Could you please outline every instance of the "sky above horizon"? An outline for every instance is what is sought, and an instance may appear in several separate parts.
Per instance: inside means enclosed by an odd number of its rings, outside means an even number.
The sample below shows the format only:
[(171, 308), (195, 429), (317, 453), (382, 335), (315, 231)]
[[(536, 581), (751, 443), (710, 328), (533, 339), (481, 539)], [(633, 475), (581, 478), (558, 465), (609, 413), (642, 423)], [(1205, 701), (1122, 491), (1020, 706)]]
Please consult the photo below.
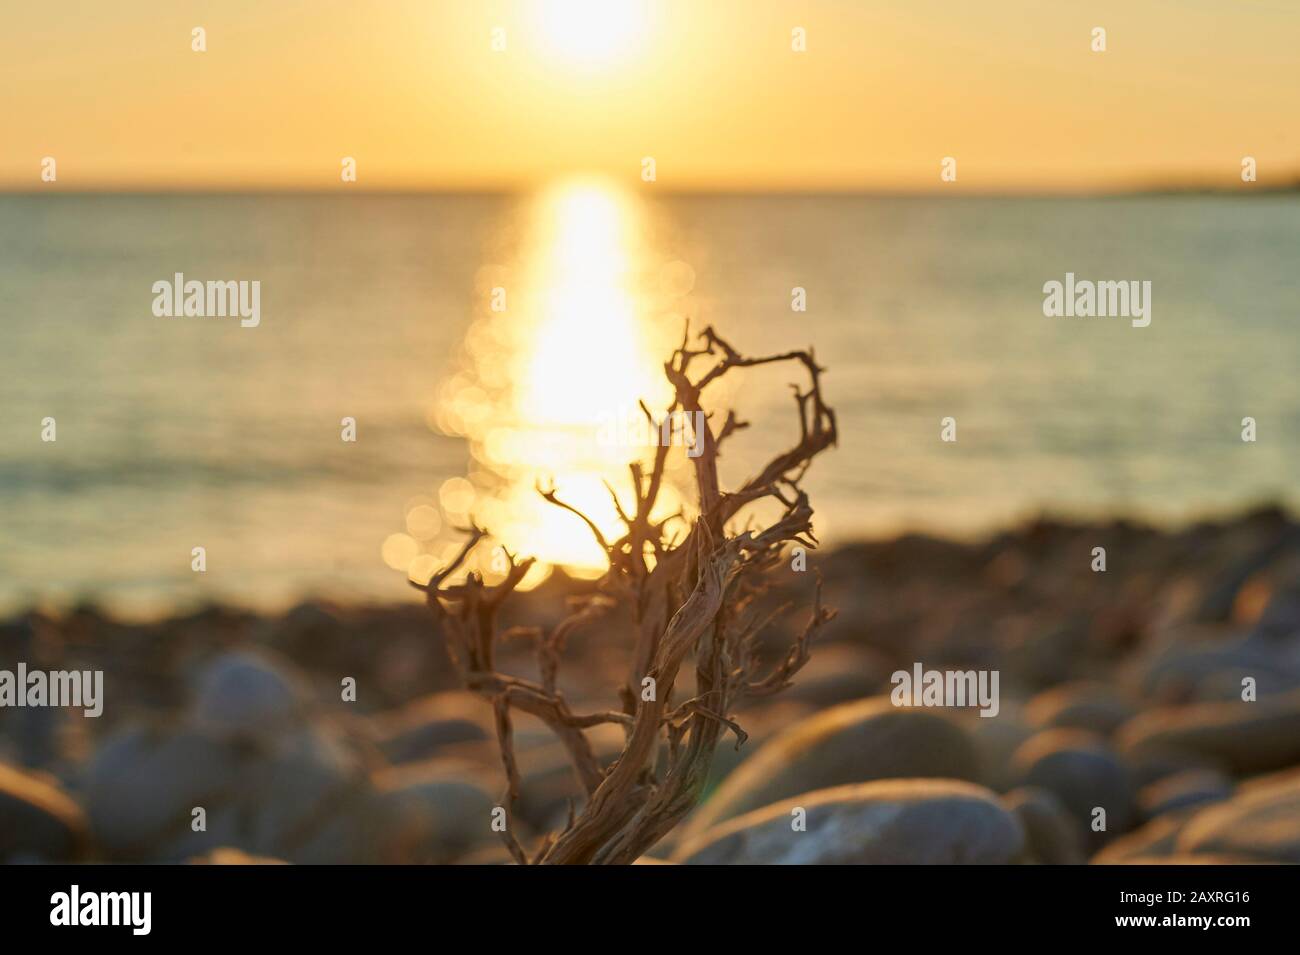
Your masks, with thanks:
[[(342, 158), (355, 157), (358, 189), (466, 190), (527, 188), (558, 178), (593, 173), (642, 187), (643, 158), (654, 157), (655, 187), (665, 190), (1083, 191), (1186, 184), (1240, 186), (1242, 157), (1256, 158), (1260, 185), (1280, 185), (1300, 178), (1300, 3), (1287, 0), (1102, 0), (1084, 5), (998, 0), (977, 4), (938, 0), (712, 0), (527, 0), (223, 1), (0, 2), (0, 188), (16, 190), (340, 189)], [(957, 182), (940, 182), (943, 157), (957, 159)], [(1091, 50), (1093, 27), (1106, 28), (1106, 52)], [(57, 181), (41, 181), (44, 157), (56, 159)], [(794, 28), (805, 30), (806, 51), (791, 50)], [(195, 27), (205, 30), (206, 52), (191, 49)]]

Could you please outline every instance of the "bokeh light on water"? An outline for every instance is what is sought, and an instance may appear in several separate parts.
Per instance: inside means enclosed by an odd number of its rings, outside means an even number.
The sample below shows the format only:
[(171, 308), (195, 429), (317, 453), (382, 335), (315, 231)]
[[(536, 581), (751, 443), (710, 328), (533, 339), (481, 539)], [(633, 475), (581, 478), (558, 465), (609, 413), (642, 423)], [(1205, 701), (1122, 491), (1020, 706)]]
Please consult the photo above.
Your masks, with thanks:
[[(432, 549), (446, 556), (455, 551), (454, 529), (472, 519), (491, 531), (495, 543), (518, 555), (536, 557), (539, 563), (524, 585), (539, 583), (551, 565), (562, 565), (575, 576), (595, 576), (604, 569), (606, 558), (580, 518), (542, 499), (537, 486), (554, 487), (562, 501), (582, 511), (609, 537), (617, 537), (620, 525), (609, 487), (630, 507), (629, 462), (651, 456), (650, 447), (623, 439), (627, 430), (609, 426), (638, 414), (640, 401), (660, 415), (672, 397), (662, 366), (681, 334), (695, 275), (687, 263), (653, 254), (643, 245), (651, 229), (646, 208), (603, 183), (584, 181), (560, 184), (540, 194), (526, 211), (515, 261), (480, 269), (476, 290), (483, 305), (466, 338), (464, 367), (441, 387), (430, 423), (441, 433), (466, 438), (474, 461), (467, 477), (443, 485), (444, 534)], [(501, 570), (500, 557), (484, 546), (477, 555), (476, 568), (490, 577)], [(669, 484), (657, 513), (660, 518), (682, 509), (678, 485)], [(684, 454), (670, 464), (674, 478), (684, 475)]]

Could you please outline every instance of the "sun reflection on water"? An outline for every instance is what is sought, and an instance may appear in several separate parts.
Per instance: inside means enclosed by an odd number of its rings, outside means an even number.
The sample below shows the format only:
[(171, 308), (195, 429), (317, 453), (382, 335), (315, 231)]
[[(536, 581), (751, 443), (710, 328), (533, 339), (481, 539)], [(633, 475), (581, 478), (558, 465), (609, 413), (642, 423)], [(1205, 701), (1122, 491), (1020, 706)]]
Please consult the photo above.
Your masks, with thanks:
[[(605, 556), (580, 518), (543, 500), (536, 485), (554, 486), (563, 501), (583, 511), (608, 536), (617, 537), (621, 526), (606, 483), (617, 490), (625, 507), (630, 506), (628, 464), (653, 452), (606, 426), (638, 414), (640, 400), (661, 414), (671, 395), (661, 366), (680, 336), (694, 274), (682, 261), (666, 261), (645, 247), (649, 214), (628, 197), (601, 183), (574, 181), (542, 193), (528, 208), (513, 263), (481, 269), (477, 291), (484, 303), (466, 338), (464, 367), (442, 387), (430, 420), (436, 430), (468, 439), (474, 463), (468, 476), (447, 481), (438, 492), (442, 533), (411, 558), (411, 547), (385, 546), (414, 579), (425, 578), (457, 549), (453, 528), (472, 518), (512, 553), (538, 558), (539, 565), (524, 586), (536, 585), (557, 564), (577, 576), (597, 576), (606, 568)], [(660, 517), (681, 509), (681, 498), (672, 478), (687, 473), (684, 455), (670, 456), (672, 473), (660, 503)], [(491, 579), (502, 571), (500, 555), (481, 547), (475, 567)], [(428, 525), (428, 513), (422, 510), (416, 524)], [(424, 500), (412, 500), (410, 508), (426, 506)]]

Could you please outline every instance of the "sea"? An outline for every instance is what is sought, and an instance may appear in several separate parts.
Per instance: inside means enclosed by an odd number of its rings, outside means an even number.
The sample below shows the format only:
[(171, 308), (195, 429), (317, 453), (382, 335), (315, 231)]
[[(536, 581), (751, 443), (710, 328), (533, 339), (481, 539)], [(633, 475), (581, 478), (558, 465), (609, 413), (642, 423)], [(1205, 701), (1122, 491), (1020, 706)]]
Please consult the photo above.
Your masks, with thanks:
[[(435, 563), (488, 495), (487, 469), (523, 500), (540, 476), (578, 489), (602, 467), (582, 445), (591, 423), (635, 407), (638, 388), (662, 403), (662, 365), (681, 338), (710, 325), (747, 356), (812, 348), (838, 419), (839, 441), (804, 477), (824, 545), (913, 531), (972, 539), (1038, 516), (1180, 524), (1268, 502), (1300, 505), (1300, 196), (932, 197), (841, 195), (678, 195), (576, 180), (517, 195), (0, 194), (0, 613), (94, 602), (135, 619), (222, 601), (270, 612), (316, 596), (344, 602), (413, 600), (406, 567), (417, 557)], [(797, 436), (794, 366), (780, 365), (729, 374), (716, 408), (734, 407), (751, 426), (725, 445), (723, 475), (736, 483)], [(1149, 283), (1149, 325), (1127, 317), (1045, 315), (1046, 285), (1073, 281)], [(255, 327), (229, 315), (158, 315), (157, 287), (183, 280), (257, 282), (261, 299)], [(509, 548), (564, 564), (583, 528), (484, 504), (510, 532)]]

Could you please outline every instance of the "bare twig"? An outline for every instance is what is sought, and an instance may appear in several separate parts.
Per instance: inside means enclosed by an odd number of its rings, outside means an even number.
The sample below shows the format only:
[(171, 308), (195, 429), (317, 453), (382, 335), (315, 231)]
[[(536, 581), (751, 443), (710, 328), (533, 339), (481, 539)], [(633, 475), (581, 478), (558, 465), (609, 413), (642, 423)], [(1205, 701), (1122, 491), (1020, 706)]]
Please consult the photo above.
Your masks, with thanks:
[[(518, 798), (521, 780), (513, 749), (512, 708), (539, 717), (563, 743), (587, 800), (561, 831), (547, 835), (530, 860), (512, 835), (506, 841), (518, 863), (630, 863), (655, 844), (693, 807), (702, 789), (721, 731), (731, 730), (741, 746), (747, 734), (729, 713), (742, 699), (772, 695), (786, 687), (808, 660), (815, 636), (834, 614), (822, 606), (819, 576), (809, 621), (781, 661), (764, 676), (757, 677), (756, 636), (779, 612), (760, 614), (755, 606), (786, 546), (816, 547), (810, 502), (798, 484), (814, 458), (837, 442), (835, 413), (821, 399), (821, 369), (809, 350), (746, 358), (710, 327), (698, 336), (699, 347), (691, 348), (689, 328), (664, 369), (676, 395), (666, 414), (700, 412), (692, 448), (698, 512), (685, 534), (667, 539), (665, 525), (684, 516), (652, 521), (663, 485), (670, 442), (660, 441), (648, 470), (639, 461), (630, 465), (632, 507), (624, 507), (613, 487), (609, 489), (625, 533), (611, 541), (589, 517), (560, 499), (555, 488), (537, 488), (547, 501), (580, 517), (610, 561), (596, 593), (576, 601), (569, 615), (547, 633), (537, 627), (514, 627), (498, 635), (495, 613), (532, 565), (510, 557), (505, 579), (490, 587), (474, 572), (460, 585), (445, 584), (488, 532), (471, 524), (465, 545), (449, 565), (422, 586), (465, 686), (491, 703), (507, 786), (507, 806)], [(734, 369), (789, 362), (806, 371), (807, 388), (794, 387), (800, 437), (734, 492), (721, 490), (717, 466), (719, 444), (748, 424), (729, 411), (715, 436), (703, 407), (703, 389)], [(568, 635), (604, 616), (619, 601), (631, 607), (635, 640), (620, 710), (575, 715), (556, 686)], [(532, 640), (541, 678), (535, 683), (496, 671), (493, 649), (501, 638)], [(596, 758), (584, 730), (603, 723), (622, 724), (627, 737), (620, 755), (606, 767)], [(753, 521), (742, 534), (728, 533), (728, 526), (749, 504), (766, 499), (780, 505), (781, 515), (763, 527)], [(670, 707), (681, 667), (694, 658), (696, 691), (690, 699)], [(707, 355), (717, 362), (696, 380), (691, 378), (692, 363)], [(651, 426), (662, 427), (647, 406), (641, 408)]]

